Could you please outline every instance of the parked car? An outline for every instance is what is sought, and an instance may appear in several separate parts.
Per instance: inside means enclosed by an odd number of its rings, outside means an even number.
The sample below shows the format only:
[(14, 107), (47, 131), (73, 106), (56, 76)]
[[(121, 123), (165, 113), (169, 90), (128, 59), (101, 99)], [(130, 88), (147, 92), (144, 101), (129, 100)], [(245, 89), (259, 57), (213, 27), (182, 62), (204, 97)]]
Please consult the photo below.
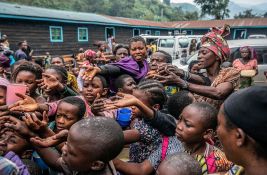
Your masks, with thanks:
[(260, 39), (267, 38), (267, 36), (264, 34), (257, 34), (253, 35), (250, 35), (249, 34), (248, 39)]
[[(228, 40), (228, 43), (231, 50), (230, 58), (227, 61), (233, 62), (235, 59), (240, 58), (240, 55), (239, 48), (243, 46), (249, 46), (255, 49), (256, 53), (257, 53), (258, 69), (258, 74), (253, 78), (255, 85), (262, 85), (267, 86), (267, 82), (266, 78), (264, 74), (267, 70), (267, 39), (243, 39), (241, 40)], [(180, 61), (179, 60), (175, 60), (174, 59), (173, 64), (186, 71), (188, 71), (188, 65), (191, 61), (196, 60), (197, 60), (198, 54), (198, 53), (193, 54), (195, 55), (190, 56), (187, 60), (185, 65), (181, 65)]]

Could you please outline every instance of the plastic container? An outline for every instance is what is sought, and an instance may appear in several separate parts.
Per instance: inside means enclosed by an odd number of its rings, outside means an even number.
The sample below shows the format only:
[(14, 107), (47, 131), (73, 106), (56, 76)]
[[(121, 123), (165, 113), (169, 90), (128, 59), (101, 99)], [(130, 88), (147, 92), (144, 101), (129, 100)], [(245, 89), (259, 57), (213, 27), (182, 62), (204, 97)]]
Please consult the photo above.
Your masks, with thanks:
[(131, 118), (132, 112), (130, 108), (120, 108), (119, 110), (118, 108), (117, 115), (117, 121), (120, 125), (120, 126), (124, 128), (124, 127), (128, 127), (129, 126), (131, 122)]

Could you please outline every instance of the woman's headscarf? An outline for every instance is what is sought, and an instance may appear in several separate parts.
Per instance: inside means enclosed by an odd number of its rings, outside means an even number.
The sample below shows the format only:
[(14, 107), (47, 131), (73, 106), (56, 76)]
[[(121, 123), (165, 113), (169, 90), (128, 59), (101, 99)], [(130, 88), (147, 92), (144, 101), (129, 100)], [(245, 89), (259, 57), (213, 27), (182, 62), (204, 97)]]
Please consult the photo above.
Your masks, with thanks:
[(220, 58), (221, 62), (224, 62), (230, 55), (230, 50), (228, 45), (224, 37), (230, 34), (230, 27), (229, 25), (225, 25), (223, 28), (219, 28), (213, 27), (210, 32), (204, 35), (201, 40), (202, 46), (203, 47), (205, 47), (214, 52), (214, 54)]

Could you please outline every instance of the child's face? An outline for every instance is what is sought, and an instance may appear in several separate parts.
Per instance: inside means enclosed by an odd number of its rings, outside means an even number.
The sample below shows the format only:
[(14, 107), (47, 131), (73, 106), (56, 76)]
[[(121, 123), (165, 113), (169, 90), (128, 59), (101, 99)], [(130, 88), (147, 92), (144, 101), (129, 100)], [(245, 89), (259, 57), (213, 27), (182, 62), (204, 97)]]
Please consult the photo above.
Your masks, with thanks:
[(61, 75), (56, 72), (56, 70), (52, 69), (46, 69), (45, 72), (47, 74), (55, 76), (60, 83), (65, 84), (67, 83), (63, 81), (63, 77)]
[(106, 95), (107, 89), (103, 87), (103, 85), (101, 79), (98, 77), (94, 77), (92, 81), (84, 81), (83, 85), (83, 89), (82, 93), (87, 102), (90, 102), (88, 103), (92, 104), (96, 98), (99, 93), (100, 97), (104, 97)]
[(19, 156), (22, 155), (25, 150), (29, 147), (29, 143), (15, 132), (8, 130), (1, 134), (0, 139), (0, 153), (2, 153), (4, 154), (10, 151), (12, 151), (19, 155)]
[(26, 94), (28, 95), (32, 95), (35, 91), (37, 87), (36, 78), (36, 74), (35, 76), (32, 72), (26, 71), (20, 71), (17, 75), (15, 82), (15, 83), (20, 84), (26, 85), (27, 87)]
[(6, 88), (1, 86), (0, 87), (0, 106), (6, 105)]
[(177, 123), (176, 131), (176, 135), (179, 140), (188, 144), (194, 143), (198, 143), (202, 141), (203, 141), (204, 133), (207, 130), (203, 127), (204, 123), (204, 122), (201, 115), (203, 115), (204, 114), (200, 113), (198, 109), (190, 106), (187, 106), (183, 111)]
[(198, 64), (194, 64), (191, 69), (190, 72), (191, 73), (196, 74), (200, 71), (199, 70)]
[(147, 52), (146, 47), (144, 43), (142, 41), (138, 41), (136, 42), (132, 42), (131, 45), (130, 50), (130, 54), (134, 59), (136, 62), (140, 62), (144, 60), (145, 58), (146, 60)]
[(125, 78), (124, 80), (122, 89), (119, 91), (121, 92), (129, 94), (132, 94), (133, 93), (133, 89), (136, 89), (137, 85), (136, 87), (136, 83), (132, 77), (127, 77), (129, 78)]
[(78, 115), (77, 117), (78, 111), (78, 107), (73, 105), (69, 103), (64, 102), (60, 102), (58, 106), (56, 117), (55, 119), (56, 123), (56, 132), (58, 132), (65, 129), (69, 130), (72, 125), (76, 122), (78, 121)]
[(81, 134), (74, 130), (76, 129), (71, 128), (68, 134), (67, 142), (64, 145), (62, 149), (62, 158), (63, 160), (67, 165), (70, 168), (74, 171), (87, 172), (91, 170), (90, 166), (92, 161), (90, 159), (89, 152), (92, 152), (89, 150), (84, 148), (90, 143), (83, 143), (82, 140), (83, 140), (80, 136), (80, 135)]
[(61, 58), (57, 57), (55, 59), (54, 57), (51, 61), (52, 66), (53, 65), (64, 66), (64, 64)]

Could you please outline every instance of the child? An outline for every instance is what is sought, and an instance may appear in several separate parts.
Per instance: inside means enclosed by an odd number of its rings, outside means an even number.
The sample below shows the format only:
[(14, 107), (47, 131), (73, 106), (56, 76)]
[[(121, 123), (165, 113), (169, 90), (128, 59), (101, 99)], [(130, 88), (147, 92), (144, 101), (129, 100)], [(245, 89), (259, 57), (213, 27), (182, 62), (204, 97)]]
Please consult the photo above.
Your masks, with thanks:
[(73, 125), (70, 129), (68, 135), (67, 141), (62, 150), (62, 156), (61, 156), (50, 148), (37, 148), (38, 152), (49, 166), (53, 168), (66, 174), (86, 174), (109, 175), (115, 175), (116, 172), (110, 161), (118, 155), (122, 149), (124, 144), (123, 135), (122, 131), (119, 125), (112, 119), (107, 118), (103, 117), (95, 117), (91, 118), (88, 118), (81, 120)]
[(195, 101), (195, 99), (193, 95), (188, 91), (182, 90), (184, 91), (180, 91), (170, 97), (169, 98), (167, 102), (167, 106), (169, 114), (170, 114), (176, 118), (177, 119), (179, 119), (179, 117), (184, 108)]
[(12, 78), (13, 82), (19, 84), (23, 84), (27, 86), (27, 89), (26, 94), (30, 96), (35, 99), (38, 103), (42, 103), (46, 101), (41, 95), (37, 93), (37, 88), (38, 88), (36, 80), (38, 80), (42, 78), (42, 74), (43, 72), (42, 68), (38, 65), (34, 63), (30, 62), (24, 62), (17, 67), (12, 74)]
[(202, 173), (201, 168), (198, 162), (191, 156), (186, 153), (177, 153), (172, 155), (171, 155), (164, 160), (160, 165), (158, 169), (156, 174), (159, 175), (201, 175)]
[(188, 66), (188, 71), (193, 74), (198, 74), (200, 69), (198, 65), (199, 61), (195, 60), (194, 60), (190, 62)]
[(193, 156), (200, 164), (202, 168), (202, 174), (207, 174), (227, 171), (232, 167), (232, 163), (227, 160), (223, 152), (217, 148), (207, 143), (213, 135), (214, 131), (216, 130), (217, 124), (217, 110), (208, 103), (201, 103), (197, 102), (199, 103), (194, 103), (187, 106), (183, 111), (177, 124), (176, 133), (177, 138), (183, 143), (185, 148), (185, 152)]
[(125, 74), (120, 76), (115, 80), (115, 82), (116, 88), (118, 92), (129, 94), (132, 94), (134, 88), (135, 90), (136, 88), (136, 84), (135, 80), (129, 75)]

